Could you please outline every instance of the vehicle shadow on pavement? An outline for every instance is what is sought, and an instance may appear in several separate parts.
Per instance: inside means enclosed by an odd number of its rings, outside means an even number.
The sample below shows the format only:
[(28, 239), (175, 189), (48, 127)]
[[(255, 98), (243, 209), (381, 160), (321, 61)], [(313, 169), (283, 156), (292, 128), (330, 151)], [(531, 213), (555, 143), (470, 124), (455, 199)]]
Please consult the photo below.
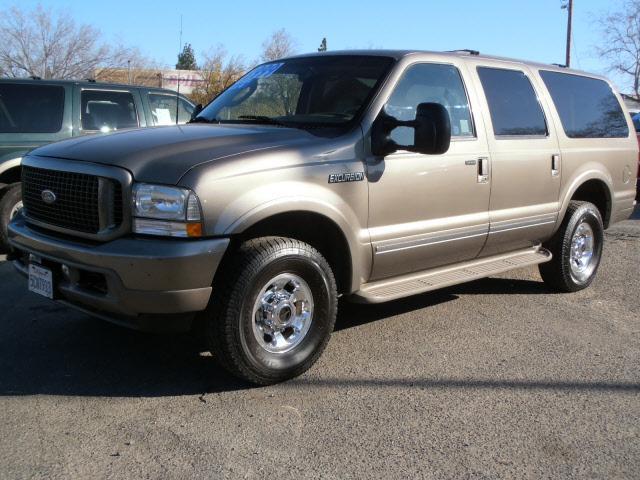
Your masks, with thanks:
[(18, 331), (0, 341), (0, 396), (43, 394), (47, 395), (149, 397), (198, 394), (246, 389), (250, 386), (233, 378), (217, 367), (211, 356), (188, 334), (152, 334), (134, 331), (104, 322), (57, 305), (53, 304), (43, 310), (48, 316), (44, 321), (25, 318)]
[(486, 278), (463, 284), (457, 285), (439, 290), (380, 304), (359, 304), (343, 301), (340, 304), (338, 318), (336, 324), (335, 331), (356, 327), (367, 323), (456, 300), (460, 295), (523, 294), (553, 294), (542, 281), (536, 281), (516, 279), (492, 278)]
[[(157, 335), (133, 331), (95, 319), (57, 304), (35, 298), (35, 301), (17, 311), (11, 310), (0, 322), (0, 396), (44, 394), (48, 395), (150, 397), (201, 394), (249, 389), (251, 386), (228, 375), (218, 368), (210, 355), (202, 352), (201, 345), (190, 335)], [(542, 283), (523, 280), (493, 278), (380, 305), (359, 305), (342, 301), (336, 330), (343, 330), (403, 313), (425, 308), (457, 299), (459, 294), (516, 293), (542, 293), (546, 291)]]

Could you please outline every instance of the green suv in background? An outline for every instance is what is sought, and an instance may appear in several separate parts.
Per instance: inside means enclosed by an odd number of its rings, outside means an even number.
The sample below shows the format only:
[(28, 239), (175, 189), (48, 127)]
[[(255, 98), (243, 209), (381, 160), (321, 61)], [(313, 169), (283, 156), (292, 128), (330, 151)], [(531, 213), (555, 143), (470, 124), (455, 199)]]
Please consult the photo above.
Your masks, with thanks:
[(33, 148), (52, 142), (75, 136), (116, 131), (134, 128), (187, 123), (195, 107), (189, 100), (169, 90), (156, 88), (100, 83), (89, 81), (54, 81), (34, 79), (0, 79), (0, 250), (7, 250), (7, 224), (22, 206), (20, 185), (21, 173), (20, 163), (23, 155)]

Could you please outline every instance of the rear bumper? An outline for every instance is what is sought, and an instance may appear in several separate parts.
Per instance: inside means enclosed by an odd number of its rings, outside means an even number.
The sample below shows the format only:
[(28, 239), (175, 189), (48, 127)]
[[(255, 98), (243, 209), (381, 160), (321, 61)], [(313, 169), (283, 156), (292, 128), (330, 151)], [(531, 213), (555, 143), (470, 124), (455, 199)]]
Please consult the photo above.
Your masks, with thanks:
[[(18, 271), (27, 276), (29, 253), (41, 258), (42, 264), (53, 271), (55, 287), (55, 299), (103, 318), (145, 330), (154, 330), (153, 321), (144, 320), (150, 316), (174, 317), (178, 322), (184, 316), (186, 328), (170, 328), (179, 330), (189, 328), (191, 313), (206, 309), (211, 293), (213, 278), (229, 243), (229, 239), (180, 240), (147, 238), (122, 238), (101, 244), (80, 243), (51, 236), (28, 226), (22, 218), (18, 218), (8, 226), (9, 241), (18, 252), (14, 264)], [(67, 275), (63, 273), (62, 264), (67, 266)]]

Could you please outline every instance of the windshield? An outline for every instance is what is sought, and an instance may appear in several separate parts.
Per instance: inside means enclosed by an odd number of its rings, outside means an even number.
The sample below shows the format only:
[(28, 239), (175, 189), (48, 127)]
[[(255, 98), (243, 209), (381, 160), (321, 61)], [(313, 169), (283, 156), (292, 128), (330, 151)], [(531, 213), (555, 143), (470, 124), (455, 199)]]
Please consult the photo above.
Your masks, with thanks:
[(198, 116), (197, 121), (228, 123), (265, 123), (296, 127), (315, 126), (345, 126), (360, 115), (391, 67), (394, 60), (388, 57), (368, 56), (317, 56), (278, 61), (260, 65), (249, 72), (210, 103)]

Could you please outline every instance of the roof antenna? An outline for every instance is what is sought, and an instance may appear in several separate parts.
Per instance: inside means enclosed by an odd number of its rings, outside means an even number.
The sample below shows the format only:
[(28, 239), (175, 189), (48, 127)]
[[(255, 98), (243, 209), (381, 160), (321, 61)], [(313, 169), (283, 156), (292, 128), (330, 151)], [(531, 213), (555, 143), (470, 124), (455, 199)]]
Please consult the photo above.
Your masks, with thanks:
[[(179, 117), (178, 119), (179, 111), (179, 105), (180, 83), (180, 71), (176, 68), (177, 76), (177, 83), (176, 106), (176, 125), (180, 124), (179, 123)], [(183, 22), (183, 16), (181, 13), (180, 20), (179, 45), (179, 49), (178, 56), (182, 53), (182, 44)]]

